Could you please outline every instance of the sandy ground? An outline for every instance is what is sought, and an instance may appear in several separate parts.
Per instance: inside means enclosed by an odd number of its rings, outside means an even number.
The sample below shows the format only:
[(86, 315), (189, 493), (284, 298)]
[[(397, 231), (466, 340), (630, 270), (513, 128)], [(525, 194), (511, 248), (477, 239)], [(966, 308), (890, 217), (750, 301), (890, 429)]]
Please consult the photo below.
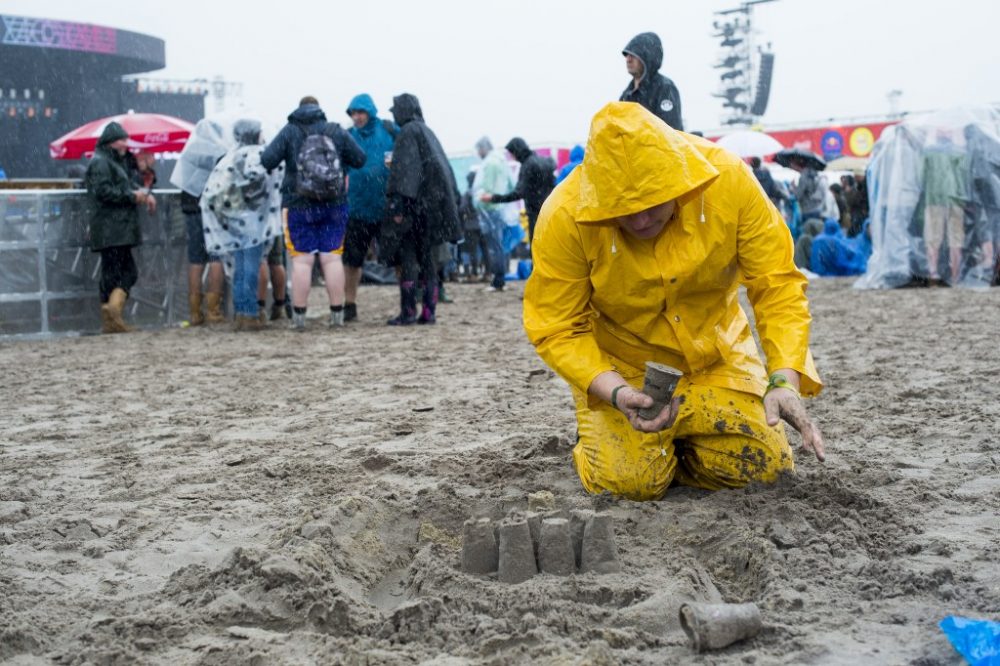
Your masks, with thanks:
[[(830, 452), (825, 466), (800, 454), (797, 473), (774, 486), (713, 493), (673, 488), (662, 502), (641, 504), (583, 494), (568, 457), (574, 430), (569, 390), (537, 358), (520, 331), (520, 285), (501, 295), (455, 285), (456, 304), (441, 306), (439, 326), (392, 330), (381, 323), (394, 309), (395, 292), (384, 287), (363, 290), (361, 322), (332, 333), (316, 318), (303, 335), (284, 330), (238, 335), (225, 330), (178, 330), (0, 345), (0, 661), (17, 664), (51, 663), (644, 664), (961, 663), (935, 624), (949, 613), (997, 619), (1000, 609), (1000, 352), (1000, 294), (943, 289), (856, 293), (842, 280), (813, 285), (814, 352), (828, 389), (809, 406), (824, 428)], [(501, 517), (538, 490), (550, 490), (559, 509), (598, 508), (614, 514), (623, 573), (539, 577), (517, 586), (467, 575), (459, 570), (461, 523), (471, 516)], [(676, 622), (677, 606), (686, 599), (757, 602), (766, 623), (759, 637), (710, 655), (694, 656)]]

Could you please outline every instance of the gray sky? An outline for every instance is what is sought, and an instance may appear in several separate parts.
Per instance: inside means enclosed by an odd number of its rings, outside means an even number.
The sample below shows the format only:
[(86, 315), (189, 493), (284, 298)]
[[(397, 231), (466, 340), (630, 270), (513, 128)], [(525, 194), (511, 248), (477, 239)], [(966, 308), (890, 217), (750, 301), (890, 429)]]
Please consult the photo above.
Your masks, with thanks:
[[(710, 96), (717, 86), (719, 71), (711, 68), (719, 49), (711, 36), (713, 11), (737, 5), (727, 0), (601, 0), (509, 0), (505, 2), (381, 0), (324, 4), (287, 0), (271, 5), (217, 0), (172, 0), (168, 4), (110, 0), (0, 0), (0, 13), (89, 22), (151, 34), (167, 41), (167, 68), (157, 76), (208, 79), (218, 74), (245, 84), (244, 101), (274, 123), (281, 123), (303, 94), (317, 95), (331, 120), (347, 124), (344, 108), (355, 93), (370, 92), (385, 117), (393, 94), (410, 91), (420, 97), (426, 119), (449, 151), (467, 150), (485, 132), (501, 145), (516, 134), (533, 143), (583, 141), (591, 116), (606, 102), (617, 98), (628, 80), (620, 50), (635, 33), (651, 30), (660, 34), (666, 51), (662, 72), (674, 79), (681, 92), (686, 129), (719, 127), (721, 101)], [(1000, 60), (992, 52), (1000, 19), (1000, 3), (995, 0), (952, 0), (932, 10), (912, 0), (782, 0), (756, 9), (759, 39), (771, 42), (777, 58), (766, 124), (881, 114), (888, 112), (887, 92), (900, 88), (904, 111), (1000, 101)]]

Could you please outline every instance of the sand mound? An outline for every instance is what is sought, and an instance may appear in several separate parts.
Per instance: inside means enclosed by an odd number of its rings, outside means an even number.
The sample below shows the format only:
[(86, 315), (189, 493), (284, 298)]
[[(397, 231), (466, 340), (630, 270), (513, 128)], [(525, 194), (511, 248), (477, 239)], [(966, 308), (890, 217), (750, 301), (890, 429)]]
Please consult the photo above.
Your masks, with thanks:
[[(841, 281), (812, 286), (815, 355), (830, 388), (809, 407), (823, 425), (831, 453), (825, 466), (799, 455), (797, 472), (772, 485), (714, 493), (675, 487), (662, 502), (643, 504), (583, 494), (568, 461), (575, 429), (568, 390), (534, 355), (520, 331), (517, 291), (487, 295), (459, 285), (435, 328), (396, 330), (383, 326), (396, 297), (389, 288), (364, 290), (360, 324), (332, 333), (314, 319), (304, 335), (275, 330), (253, 336), (194, 329), (0, 347), (0, 364), (9, 369), (0, 397), (0, 618), (0, 660), (16, 663), (592, 664), (662, 664), (694, 658), (676, 617), (684, 601), (757, 603), (765, 628), (756, 638), (701, 659), (706, 663), (954, 663), (956, 657), (934, 624), (950, 612), (985, 617), (1000, 613), (998, 546), (1000, 393), (995, 352), (1000, 294), (950, 291), (853, 292)], [(538, 575), (516, 585), (465, 573), (460, 566), (463, 523), (470, 518), (500, 518), (529, 508), (529, 495), (563, 515), (582, 508), (612, 515), (623, 571), (611, 574)]]

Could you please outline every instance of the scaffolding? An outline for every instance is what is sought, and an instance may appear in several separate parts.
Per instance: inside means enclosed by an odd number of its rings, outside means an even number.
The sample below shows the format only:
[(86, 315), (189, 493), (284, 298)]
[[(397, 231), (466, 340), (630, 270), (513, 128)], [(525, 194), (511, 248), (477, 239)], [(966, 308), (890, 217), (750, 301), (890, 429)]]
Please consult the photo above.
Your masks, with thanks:
[(753, 11), (755, 6), (777, 0), (748, 0), (741, 3), (739, 7), (715, 12), (720, 18), (713, 22), (713, 37), (720, 39), (720, 57), (713, 68), (721, 70), (719, 90), (713, 96), (723, 99), (724, 114), (721, 119), (722, 125), (752, 125), (765, 113), (768, 101), (775, 57), (768, 43), (767, 48), (755, 47), (755, 32), (753, 24)]

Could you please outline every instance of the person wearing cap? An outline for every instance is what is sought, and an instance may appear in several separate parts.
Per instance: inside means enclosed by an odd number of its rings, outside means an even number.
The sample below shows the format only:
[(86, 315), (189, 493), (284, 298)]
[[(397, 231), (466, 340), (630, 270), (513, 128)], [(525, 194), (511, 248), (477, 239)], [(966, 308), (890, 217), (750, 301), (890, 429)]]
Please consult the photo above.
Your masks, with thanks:
[[(801, 433), (803, 448), (824, 460), (823, 436), (805, 412), (800, 396), (815, 396), (822, 388), (808, 345), (810, 324), (805, 277), (793, 266), (791, 237), (779, 213), (771, 206), (746, 163), (710, 141), (675, 131), (640, 105), (617, 102), (606, 105), (593, 117), (584, 160), (548, 198), (539, 216), (533, 249), (534, 269), (524, 292), (524, 328), (542, 359), (572, 386), (579, 437), (572, 456), (583, 487), (591, 493), (607, 492), (636, 500), (659, 499), (673, 482), (708, 489), (737, 488), (755, 481), (771, 482), (794, 466), (792, 451), (778, 419), (783, 418)], [(683, 371), (673, 399), (652, 419), (641, 418), (637, 410), (653, 406), (653, 398), (641, 392), (645, 363), (654, 361)], [(742, 284), (754, 309), (760, 341), (767, 359), (766, 371), (737, 295)]]
[(138, 277), (138, 271), (131, 249), (141, 243), (138, 206), (144, 205), (151, 214), (156, 211), (156, 199), (150, 192), (137, 186), (126, 161), (129, 135), (118, 122), (110, 122), (104, 129), (98, 141), (94, 156), (88, 165), (84, 180), (89, 195), (97, 205), (90, 223), (90, 238), (92, 250), (101, 254), (101, 270), (99, 288), (101, 307), (102, 333), (124, 333), (133, 329), (124, 322), (124, 310), (128, 296)]
[(620, 101), (637, 102), (675, 129), (683, 131), (680, 94), (672, 80), (659, 72), (663, 59), (663, 48), (659, 36), (651, 31), (636, 35), (626, 46), (622, 52), (626, 60), (626, 68), (632, 79), (620, 97)]

